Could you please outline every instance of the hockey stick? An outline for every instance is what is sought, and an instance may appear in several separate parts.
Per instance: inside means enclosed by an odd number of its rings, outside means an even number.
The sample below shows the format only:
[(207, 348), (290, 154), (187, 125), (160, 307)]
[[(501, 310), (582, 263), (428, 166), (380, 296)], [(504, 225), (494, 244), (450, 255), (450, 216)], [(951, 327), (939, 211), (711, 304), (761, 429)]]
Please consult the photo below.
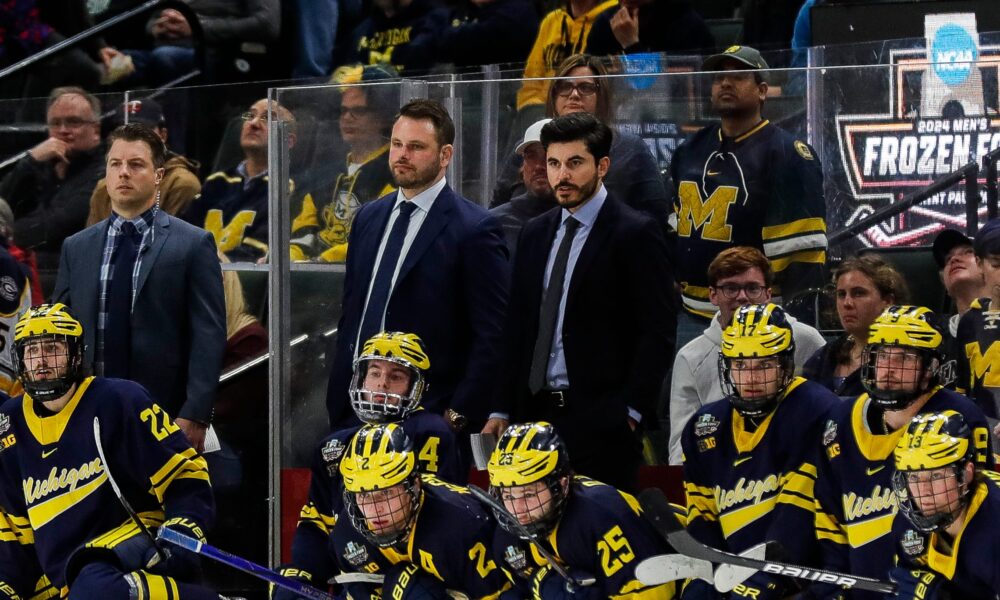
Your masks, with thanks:
[(383, 574), (361, 573), (350, 572), (352, 573), (341, 573), (329, 579), (327, 584), (366, 583), (377, 584), (381, 585), (384, 581), (385, 576)]
[(561, 576), (566, 582), (570, 592), (574, 592), (578, 588), (592, 586), (597, 580), (593, 577), (578, 579), (570, 574), (549, 551), (545, 548), (543, 543), (536, 536), (521, 525), (517, 518), (508, 511), (505, 506), (484, 490), (474, 485), (469, 484), (468, 489), (478, 500), (494, 511), (498, 518), (503, 518), (507, 524), (519, 537), (530, 542), (546, 560), (555, 572)]
[(146, 566), (148, 568), (168, 559), (169, 554), (158, 542), (149, 529), (142, 521), (123, 495), (112, 474), (101, 441), (101, 432), (99, 418), (95, 416), (93, 424), (93, 429), (95, 444), (107, 478), (114, 493), (132, 521), (137, 525), (139, 529), (151, 542), (155, 550), (156, 554)]
[(744, 567), (772, 574), (831, 584), (849, 589), (854, 588), (861, 590), (891, 594), (897, 590), (894, 583), (871, 578), (793, 565), (781, 562), (749, 558), (714, 549), (699, 542), (685, 530), (668, 524), (668, 517), (675, 522), (672, 509), (664, 496), (657, 490), (647, 490), (641, 496), (640, 501), (644, 510), (644, 514), (654, 526), (670, 543), (674, 549), (685, 555), (718, 563)]
[(239, 570), (258, 578), (313, 600), (334, 600), (333, 596), (319, 590), (301, 582), (284, 576), (253, 562), (231, 554), (172, 529), (168, 527), (159, 529), (159, 538), (169, 543), (189, 551), (206, 557), (212, 560)]
[[(724, 593), (730, 591), (737, 585), (757, 571), (743, 567), (734, 567), (730, 565), (721, 565), (713, 570), (713, 564), (705, 560), (674, 554), (666, 554), (647, 558), (637, 565), (635, 573), (638, 580), (645, 585), (654, 586), (685, 578), (698, 578), (714, 585), (717, 590)], [(764, 544), (759, 544), (739, 554), (739, 556), (765, 560), (768, 547), (776, 543), (769, 542)], [(676, 557), (683, 557), (698, 564), (698, 569), (690, 573), (680, 570), (684, 566), (679, 564)]]

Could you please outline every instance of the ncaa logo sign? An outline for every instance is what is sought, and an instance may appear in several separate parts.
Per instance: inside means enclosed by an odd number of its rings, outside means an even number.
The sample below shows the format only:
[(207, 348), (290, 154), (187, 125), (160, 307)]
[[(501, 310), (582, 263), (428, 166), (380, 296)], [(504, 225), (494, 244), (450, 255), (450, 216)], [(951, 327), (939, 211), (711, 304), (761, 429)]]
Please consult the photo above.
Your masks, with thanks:
[(978, 59), (978, 48), (976, 42), (965, 28), (952, 24), (947, 24), (940, 27), (936, 33), (931, 48), (931, 58), (934, 63), (933, 68), (940, 79), (947, 85), (953, 87), (964, 83), (968, 78)]

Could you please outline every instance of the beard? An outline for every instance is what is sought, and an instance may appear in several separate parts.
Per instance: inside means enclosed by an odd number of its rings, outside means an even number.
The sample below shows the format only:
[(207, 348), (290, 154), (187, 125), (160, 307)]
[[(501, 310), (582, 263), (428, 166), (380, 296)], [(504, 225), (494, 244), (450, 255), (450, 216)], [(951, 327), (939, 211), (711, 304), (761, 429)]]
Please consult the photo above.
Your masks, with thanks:
[(757, 103), (751, 104), (736, 104), (729, 102), (722, 104), (713, 98), (711, 102), (713, 111), (722, 118), (731, 119), (745, 118), (753, 115), (757, 109)]
[(595, 175), (593, 179), (579, 187), (571, 184), (560, 184), (560, 186), (569, 185), (575, 189), (576, 193), (567, 197), (561, 195), (557, 189), (553, 189), (557, 203), (563, 208), (572, 209), (577, 207), (593, 196), (600, 182), (600, 178)]
[(392, 173), (393, 180), (397, 187), (407, 189), (417, 188), (426, 186), (434, 181), (437, 177), (440, 171), (440, 162), (422, 169), (411, 164), (406, 165), (413, 168), (413, 170), (408, 170), (398, 171), (395, 165), (393, 166)]

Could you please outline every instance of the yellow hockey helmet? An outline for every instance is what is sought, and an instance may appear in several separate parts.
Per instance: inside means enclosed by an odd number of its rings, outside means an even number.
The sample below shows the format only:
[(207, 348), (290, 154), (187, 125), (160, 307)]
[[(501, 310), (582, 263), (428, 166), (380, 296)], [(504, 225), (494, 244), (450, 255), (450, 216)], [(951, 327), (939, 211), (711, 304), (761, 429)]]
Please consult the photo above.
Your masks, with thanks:
[[(501, 436), (490, 458), (488, 465), (491, 492), (499, 501), (504, 502), (504, 495), (511, 489), (543, 482), (550, 492), (549, 506), (543, 507), (542, 516), (533, 522), (520, 524), (533, 535), (543, 535), (557, 523), (566, 500), (568, 487), (564, 479), (573, 475), (566, 447), (552, 425), (544, 421), (510, 425)], [(517, 531), (510, 527), (510, 515), (496, 514), (499, 524), (512, 533), (518, 535)], [(539, 494), (531, 494), (532, 499)]]
[[(430, 367), (430, 361), (421, 339), (416, 334), (397, 332), (381, 332), (366, 341), (354, 365), (354, 373), (349, 389), (352, 407), (364, 423), (380, 423), (402, 420), (419, 406), (426, 387), (425, 373)], [(391, 383), (381, 389), (367, 389), (366, 384), (370, 368), (381, 363), (373, 361), (383, 361), (398, 365), (407, 371), (409, 380), (396, 390), (391, 389)]]
[[(785, 311), (775, 303), (741, 306), (734, 315), (731, 323), (722, 334), (718, 368), (723, 390), (733, 407), (743, 416), (756, 418), (770, 413), (776, 406), (777, 402), (794, 377), (794, 342), (792, 328)], [(734, 371), (758, 369), (757, 365), (744, 363), (764, 362), (750, 359), (774, 359), (778, 361), (778, 370), (764, 370), (768, 377), (762, 382), (758, 376), (754, 376), (753, 386), (765, 390), (751, 395), (742, 393), (734, 377)]]
[[(63, 303), (37, 305), (27, 310), (15, 324), (14, 347), (13, 357), (15, 370), (26, 392), (33, 398), (43, 402), (60, 398), (83, 378), (83, 327)], [(64, 372), (36, 374), (35, 370), (43, 368), (39, 366), (29, 371), (25, 362), (25, 351), (30, 345), (32, 357), (44, 359), (44, 371), (50, 371), (58, 361), (64, 361), (66, 366)], [(65, 342), (66, 354), (64, 359), (50, 353), (48, 349), (34, 343), (42, 340), (53, 340)]]
[[(344, 487), (344, 499), (348, 515), (355, 529), (373, 543), (383, 547), (392, 546), (407, 536), (415, 520), (420, 500), (419, 477), (416, 456), (412, 442), (399, 424), (365, 425), (353, 436), (341, 461), (339, 468)], [(399, 523), (387, 530), (376, 531), (369, 524), (362, 505), (379, 502), (375, 495), (398, 487), (397, 492), (408, 496), (398, 509), (401, 517), (391, 516)]]
[[(975, 449), (970, 428), (961, 414), (954, 410), (946, 410), (940, 413), (918, 414), (911, 422), (897, 444), (894, 453), (896, 471), (893, 476), (893, 485), (901, 510), (919, 530), (932, 531), (946, 527), (955, 520), (967, 504), (969, 483), (966, 477), (966, 465), (974, 461)], [(957, 498), (947, 498), (947, 485), (933, 486), (933, 479), (942, 477), (941, 469), (950, 470), (954, 475), (960, 492)], [(924, 484), (913, 484), (921, 479), (920, 471), (936, 471), (937, 473), (923, 478)], [(920, 495), (933, 495), (937, 491), (939, 497), (929, 501)], [(933, 512), (929, 515), (923, 507), (934, 506)]]
[[(954, 379), (954, 362), (943, 363), (942, 345), (944, 338), (944, 325), (933, 311), (922, 306), (895, 305), (887, 308), (877, 317), (870, 327), (866, 346), (862, 356), (861, 379), (872, 400), (884, 410), (900, 410), (908, 406), (920, 396), (938, 384), (945, 385)], [(915, 385), (906, 387), (888, 378), (879, 379), (877, 367), (880, 356), (889, 365), (893, 353), (899, 354), (903, 352), (920, 354), (920, 363), (916, 368), (906, 367), (906, 378), (915, 380)], [(896, 347), (902, 350), (889, 350)]]

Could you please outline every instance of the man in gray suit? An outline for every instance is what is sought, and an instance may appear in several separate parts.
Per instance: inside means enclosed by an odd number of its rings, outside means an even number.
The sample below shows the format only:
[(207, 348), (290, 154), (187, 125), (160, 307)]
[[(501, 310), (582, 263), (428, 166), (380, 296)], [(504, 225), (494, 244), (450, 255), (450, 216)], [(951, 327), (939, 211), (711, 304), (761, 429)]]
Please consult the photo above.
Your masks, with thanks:
[(184, 431), (192, 445), (201, 452), (212, 409), (226, 341), (224, 296), (220, 268), (213, 239), (209, 233), (160, 211), (158, 201), (166, 149), (159, 137), (146, 125), (134, 123), (117, 128), (110, 136), (106, 165), (106, 184), (112, 203), (112, 216), (68, 238), (63, 246), (53, 300), (70, 305), (85, 328), (85, 364), (97, 375), (130, 379), (143, 385)]

